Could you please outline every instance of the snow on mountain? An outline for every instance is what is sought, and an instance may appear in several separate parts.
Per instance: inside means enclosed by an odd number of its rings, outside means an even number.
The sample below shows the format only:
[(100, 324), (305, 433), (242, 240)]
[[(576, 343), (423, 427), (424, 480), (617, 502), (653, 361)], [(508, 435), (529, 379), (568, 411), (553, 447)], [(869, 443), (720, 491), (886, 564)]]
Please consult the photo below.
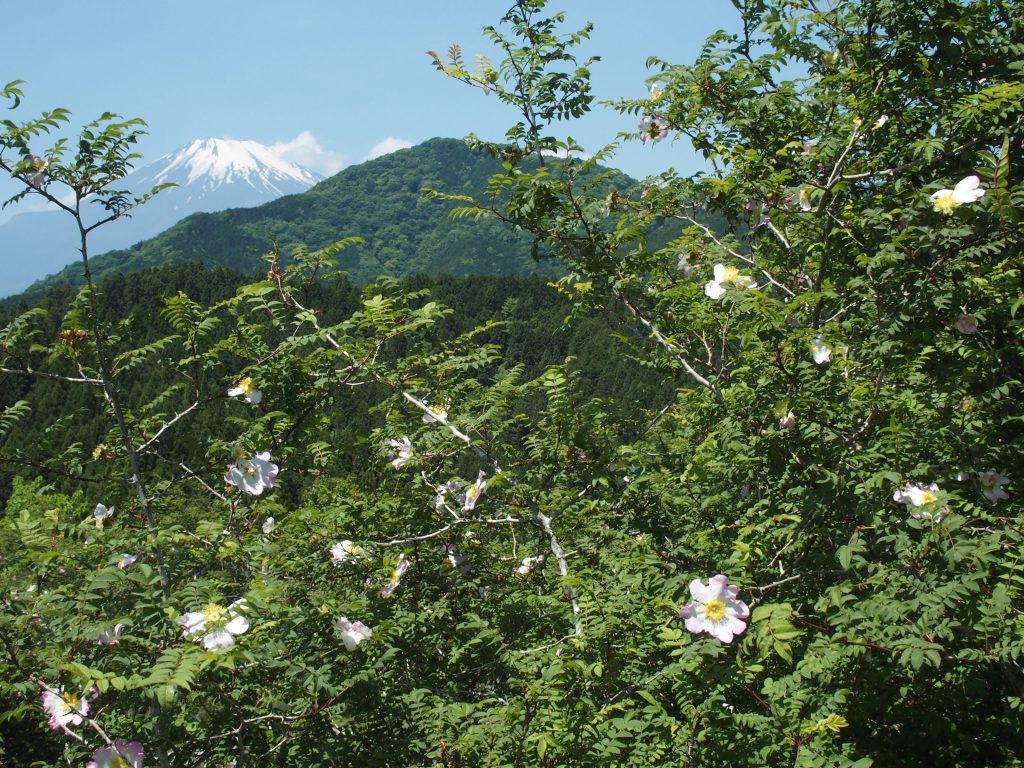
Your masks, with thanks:
[[(271, 148), (254, 141), (211, 138), (195, 140), (186, 146), (130, 173), (116, 187), (141, 196), (158, 184), (173, 183), (176, 187), (167, 188), (126, 217), (96, 229), (90, 239), (90, 250), (93, 255), (128, 246), (162, 232), (182, 218), (193, 213), (257, 206), (285, 195), (303, 192), (323, 178), (310, 170), (285, 160)], [(0, 297), (20, 292), (37, 280), (79, 259), (77, 229), (68, 214), (55, 211), (21, 213), (0, 226)], [(103, 212), (97, 207), (92, 215), (99, 216)]]

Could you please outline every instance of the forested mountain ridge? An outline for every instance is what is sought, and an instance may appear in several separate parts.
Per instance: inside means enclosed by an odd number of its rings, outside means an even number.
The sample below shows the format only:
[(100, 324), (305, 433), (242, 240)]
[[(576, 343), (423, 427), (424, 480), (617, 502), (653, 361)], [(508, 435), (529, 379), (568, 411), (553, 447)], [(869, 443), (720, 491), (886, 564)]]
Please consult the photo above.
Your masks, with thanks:
[[(344, 170), (303, 193), (286, 196), (258, 207), (190, 215), (158, 236), (123, 250), (112, 251), (91, 259), (94, 276), (149, 267), (173, 261), (190, 261), (227, 267), (244, 272), (262, 267), (261, 258), (275, 241), (286, 255), (296, 243), (318, 248), (345, 237), (360, 236), (366, 243), (345, 251), (341, 266), (355, 283), (363, 283), (383, 273), (398, 277), (415, 274), (529, 274), (539, 270), (530, 255), (529, 238), (492, 219), (452, 219), (448, 214), (454, 204), (425, 198), (422, 189), (483, 198), (488, 180), (500, 167), (498, 160), (455, 139), (436, 138)], [(33, 286), (28, 293), (38, 298), (47, 287), (63, 283), (80, 284), (81, 268), (76, 264)], [(614, 186), (626, 187), (634, 181), (617, 173)]]

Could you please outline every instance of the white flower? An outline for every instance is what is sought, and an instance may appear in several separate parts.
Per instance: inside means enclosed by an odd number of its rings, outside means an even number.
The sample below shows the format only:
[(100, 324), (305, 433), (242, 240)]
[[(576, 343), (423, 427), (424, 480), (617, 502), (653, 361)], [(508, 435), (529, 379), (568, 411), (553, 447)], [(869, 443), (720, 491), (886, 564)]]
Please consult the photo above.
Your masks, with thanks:
[(258, 454), (251, 459), (241, 458), (234, 464), (230, 465), (224, 479), (228, 483), (251, 495), (260, 495), (265, 488), (272, 488), (279, 469), (277, 465), (270, 462), (270, 453), (266, 451)]
[(811, 211), (813, 207), (807, 188), (801, 188), (799, 191), (797, 200), (800, 208), (802, 211), (807, 212)]
[(661, 84), (657, 82), (651, 84), (650, 89), (650, 100), (656, 100), (660, 99), (663, 94), (663, 88)]
[(237, 385), (228, 390), (227, 394), (232, 397), (243, 396), (248, 403), (257, 404), (261, 402), (262, 398), (262, 391), (257, 388), (250, 377), (244, 377), (239, 381)]
[(445, 407), (437, 406), (427, 406), (427, 411), (429, 412), (423, 414), (422, 419), (423, 422), (428, 424), (435, 423), (447, 424), (448, 413)]
[(980, 180), (978, 176), (972, 175), (961, 180), (952, 190), (946, 189), (941, 189), (931, 195), (930, 199), (933, 203), (935, 211), (947, 214), (951, 214), (955, 208), (960, 205), (975, 202), (985, 195), (985, 190), (980, 188)]
[(940, 496), (941, 492), (936, 482), (928, 485), (914, 484), (907, 482), (903, 488), (895, 491), (893, 495), (893, 501), (906, 505), (912, 518), (920, 520), (927, 520), (937, 523), (949, 510), (944, 506), (940, 506)]
[(1009, 478), (1000, 474), (994, 470), (987, 470), (978, 474), (979, 480), (981, 484), (983, 494), (989, 502), (994, 504), (1001, 500), (1007, 500), (1009, 497), (1007, 492), (1001, 487), (1009, 482)]
[(695, 634), (706, 632), (724, 643), (730, 643), (734, 637), (746, 629), (746, 620), (750, 615), (749, 607), (743, 602), (737, 599), (738, 587), (729, 584), (726, 576), (718, 574), (704, 584), (701, 579), (693, 579), (688, 586), (693, 600), (678, 612), (679, 617), (685, 619), (685, 626), (688, 631)]
[(725, 284), (730, 283), (735, 287), (741, 289), (756, 289), (756, 284), (749, 276), (741, 275), (736, 267), (722, 265), (717, 263), (713, 268), (713, 279), (705, 284), (704, 291), (708, 297), (717, 300), (725, 293)]
[(115, 509), (113, 506), (108, 508), (100, 502), (95, 506), (94, 515), (95, 521), (97, 528), (102, 528), (105, 521), (113, 516)]
[(338, 565), (342, 565), (351, 561), (355, 561), (366, 556), (366, 551), (361, 547), (348, 540), (343, 540), (331, 546), (331, 554), (333, 562)]
[(128, 553), (121, 553), (120, 558), (117, 564), (118, 568), (123, 570), (137, 561), (139, 556)]
[(814, 362), (819, 365), (829, 361), (833, 350), (825, 344), (820, 334), (810, 342), (809, 346)]
[(93, 754), (86, 768), (142, 768), (144, 754), (143, 745), (138, 742), (126, 742), (121, 739), (115, 739), (112, 746), (97, 749)]
[(100, 632), (98, 639), (98, 643), (105, 646), (110, 647), (114, 646), (118, 644), (118, 637), (122, 632), (125, 627), (124, 623), (119, 623), (114, 626), (112, 630), (105, 629)]
[(77, 726), (82, 724), (89, 711), (89, 698), (86, 694), (78, 695), (64, 690), (63, 685), (57, 692), (47, 686), (42, 695), (42, 705), (45, 711), (50, 715), (49, 724), (51, 729), (67, 728), (69, 726)]
[(460, 575), (465, 576), (469, 575), (470, 569), (467, 556), (458, 550), (454, 544), (446, 544), (441, 546), (441, 553), (447, 557), (448, 564), (451, 568), (458, 571)]
[(533, 571), (536, 566), (543, 562), (543, 557), (539, 556), (533, 557), (523, 557), (520, 564), (514, 570), (515, 574), (521, 576), (527, 576)]
[(793, 411), (789, 411), (779, 420), (778, 424), (780, 429), (791, 430), (795, 429), (796, 423), (795, 415)]
[(485, 473), (480, 471), (477, 479), (473, 485), (467, 487), (464, 493), (459, 496), (459, 500), (462, 504), (462, 512), (468, 512), (473, 510), (480, 495), (486, 487), (486, 482), (484, 481)]
[(361, 622), (357, 621), (353, 622), (349, 621), (346, 617), (340, 617), (334, 621), (334, 626), (348, 651), (354, 651), (362, 641), (372, 636), (372, 630)]
[(203, 611), (185, 613), (176, 621), (183, 629), (185, 637), (202, 643), (207, 650), (232, 647), (235, 643), (235, 637), (247, 631), (250, 623), (241, 613), (248, 609), (244, 598), (232, 603), (226, 608), (214, 603), (209, 603)]
[(399, 469), (411, 459), (415, 452), (410, 440), (407, 436), (403, 436), (400, 441), (392, 439), (388, 441), (388, 445), (395, 451), (388, 453), (389, 458), (395, 456), (390, 463), (395, 470)]
[(401, 553), (396, 566), (392, 573), (388, 583), (381, 588), (381, 596), (390, 596), (399, 585), (403, 576), (408, 570), (411, 564), (406, 558), (403, 552)]
[(888, 115), (883, 114), (875, 121), (873, 125), (872, 130), (877, 130), (885, 126), (889, 120)]
[(265, 534), (270, 534), (273, 530), (275, 526), (276, 522), (274, 516), (268, 516), (262, 525), (262, 532)]

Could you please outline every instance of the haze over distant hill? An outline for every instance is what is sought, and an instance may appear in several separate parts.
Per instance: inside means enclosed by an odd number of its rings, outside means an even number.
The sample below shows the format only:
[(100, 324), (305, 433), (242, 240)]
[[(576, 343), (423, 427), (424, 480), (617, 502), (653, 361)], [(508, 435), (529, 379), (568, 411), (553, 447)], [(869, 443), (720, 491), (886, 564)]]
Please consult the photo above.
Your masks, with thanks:
[[(197, 139), (190, 144), (131, 173), (117, 187), (140, 195), (159, 184), (173, 183), (178, 186), (165, 189), (147, 204), (132, 211), (131, 216), (96, 229), (90, 239), (90, 250), (93, 255), (128, 246), (158, 234), (190, 214), (259, 205), (286, 195), (302, 192), (322, 179), (320, 175), (283, 159), (271, 148), (256, 142), (224, 139)], [(64, 212), (54, 210), (21, 214), (0, 226), (0, 296), (12, 294), (78, 260), (78, 232), (71, 218)]]

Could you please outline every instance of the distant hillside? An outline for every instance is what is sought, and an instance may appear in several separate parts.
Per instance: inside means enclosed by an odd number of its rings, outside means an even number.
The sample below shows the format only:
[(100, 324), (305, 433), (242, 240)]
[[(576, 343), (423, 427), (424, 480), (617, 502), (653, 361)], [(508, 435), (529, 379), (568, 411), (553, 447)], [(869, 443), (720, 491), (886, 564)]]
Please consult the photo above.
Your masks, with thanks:
[[(261, 257), (276, 239), (285, 254), (298, 242), (316, 249), (343, 237), (357, 235), (367, 240), (363, 246), (344, 251), (341, 265), (358, 284), (382, 274), (528, 274), (538, 271), (529, 254), (529, 238), (491, 220), (449, 219), (450, 205), (421, 197), (423, 187), (482, 197), (488, 180), (499, 168), (498, 161), (483, 153), (470, 150), (461, 140), (434, 139), (412, 148), (403, 150), (346, 169), (301, 194), (287, 196), (257, 207), (188, 216), (157, 237), (95, 258), (91, 263), (97, 276), (180, 261), (193, 261), (248, 272), (262, 267)], [(81, 282), (80, 269), (73, 265), (29, 290), (34, 295), (55, 284)]]
[[(159, 184), (174, 183), (153, 199), (116, 223), (99, 228), (91, 235), (91, 253), (96, 255), (115, 249), (124, 248), (158, 235), (189, 214), (257, 206), (285, 195), (303, 192), (323, 178), (317, 174), (282, 159), (273, 148), (251, 141), (208, 139), (196, 140), (184, 147), (132, 172), (117, 187), (139, 193), (146, 192)], [(78, 230), (73, 220), (65, 213), (54, 209), (20, 214), (0, 226), (0, 297), (23, 290), (34, 282), (67, 267), (67, 274), (77, 274), (80, 257)], [(96, 220), (103, 212), (98, 206), (85, 205), (86, 224)]]

